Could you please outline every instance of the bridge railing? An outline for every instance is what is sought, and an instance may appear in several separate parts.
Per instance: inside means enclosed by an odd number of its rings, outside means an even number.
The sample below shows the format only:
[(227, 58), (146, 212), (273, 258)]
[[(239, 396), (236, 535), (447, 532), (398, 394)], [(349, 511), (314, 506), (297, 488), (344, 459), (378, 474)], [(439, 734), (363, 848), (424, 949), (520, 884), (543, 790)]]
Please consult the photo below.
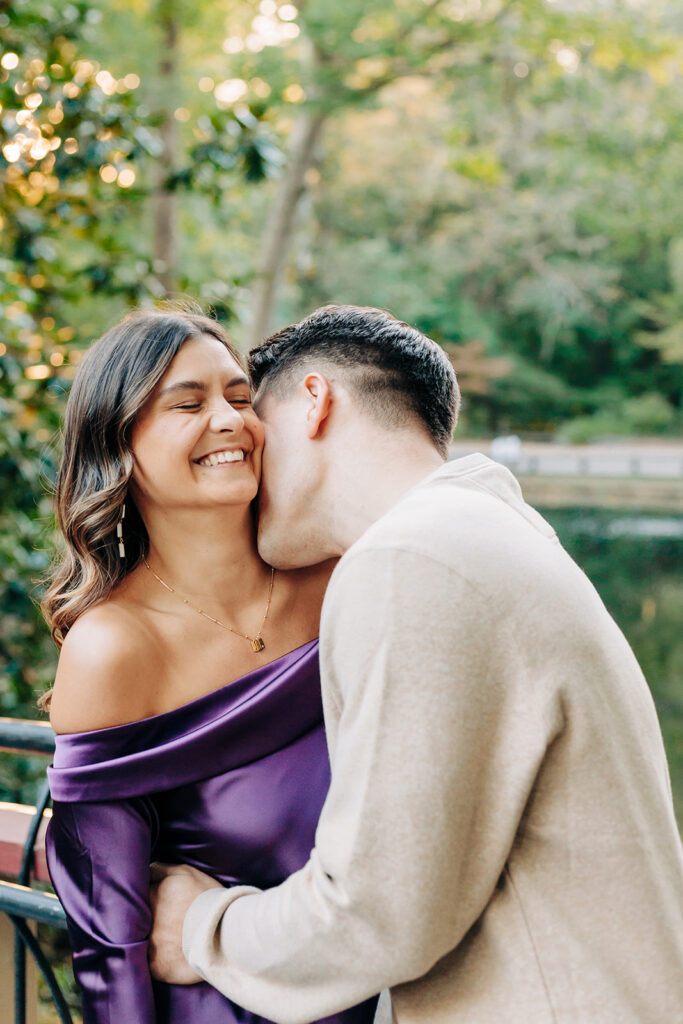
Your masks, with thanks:
[[(36, 925), (40, 923), (66, 927), (64, 912), (56, 896), (32, 887), (33, 881), (49, 881), (44, 853), (44, 837), (50, 797), (47, 779), (41, 787), (34, 807), (0, 802), (0, 875), (9, 880), (0, 880), (0, 1024), (36, 1024), (38, 1002), (38, 973), (42, 974), (49, 989), (60, 1021), (64, 1024), (73, 1024), (69, 1009), (54, 972), (36, 938)], [(0, 750), (12, 753), (25, 753), (51, 756), (54, 751), (54, 734), (48, 724), (0, 717)]]

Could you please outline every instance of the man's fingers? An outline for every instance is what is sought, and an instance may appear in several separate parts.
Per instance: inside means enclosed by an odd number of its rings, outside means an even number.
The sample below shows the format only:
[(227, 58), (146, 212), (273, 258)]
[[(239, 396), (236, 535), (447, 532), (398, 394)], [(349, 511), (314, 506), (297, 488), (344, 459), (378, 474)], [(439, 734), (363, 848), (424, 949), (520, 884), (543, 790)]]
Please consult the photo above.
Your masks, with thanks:
[(157, 979), (173, 984), (187, 985), (198, 983), (202, 979), (190, 966), (185, 959), (182, 950), (182, 931), (185, 914), (196, 897), (210, 888), (222, 888), (220, 883), (189, 865), (172, 865), (156, 862), (150, 865), (150, 901), (153, 914), (153, 922), (148, 949), (151, 973)]

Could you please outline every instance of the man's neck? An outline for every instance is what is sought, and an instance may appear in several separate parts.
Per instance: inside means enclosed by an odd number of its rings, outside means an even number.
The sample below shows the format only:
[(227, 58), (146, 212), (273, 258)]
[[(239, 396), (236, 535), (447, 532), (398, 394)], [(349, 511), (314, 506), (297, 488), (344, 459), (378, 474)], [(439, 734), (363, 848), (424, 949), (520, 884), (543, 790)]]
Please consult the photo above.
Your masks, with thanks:
[(403, 499), (407, 493), (444, 465), (444, 461), (430, 441), (409, 435), (377, 446), (370, 443), (364, 451), (355, 450), (351, 457), (345, 457), (339, 465), (339, 471), (331, 482), (327, 505), (329, 531), (334, 540), (335, 553), (341, 555), (359, 539), (369, 527)]

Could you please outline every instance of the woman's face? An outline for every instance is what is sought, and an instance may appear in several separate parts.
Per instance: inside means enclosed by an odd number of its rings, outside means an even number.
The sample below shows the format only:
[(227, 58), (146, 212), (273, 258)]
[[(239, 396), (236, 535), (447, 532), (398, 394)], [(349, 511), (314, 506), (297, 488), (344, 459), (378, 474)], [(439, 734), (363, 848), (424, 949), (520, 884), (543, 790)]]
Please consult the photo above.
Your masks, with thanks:
[(208, 334), (184, 344), (140, 414), (133, 430), (131, 449), (135, 460), (133, 479), (135, 497), (142, 514), (153, 508), (208, 508), (218, 506), (248, 504), (256, 495), (260, 479), (263, 442), (263, 427), (252, 407), (249, 382), (243, 370), (220, 342)]

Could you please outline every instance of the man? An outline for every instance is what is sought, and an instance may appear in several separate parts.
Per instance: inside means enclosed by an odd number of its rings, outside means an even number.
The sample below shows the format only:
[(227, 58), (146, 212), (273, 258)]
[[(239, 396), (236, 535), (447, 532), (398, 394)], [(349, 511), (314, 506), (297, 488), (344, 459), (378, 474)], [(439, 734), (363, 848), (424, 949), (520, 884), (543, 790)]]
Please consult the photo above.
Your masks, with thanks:
[(513, 476), (480, 455), (445, 463), (456, 414), (457, 385), (443, 351), (419, 332), (378, 310), (341, 306), (322, 309), (266, 341), (249, 356), (258, 408), (267, 430), (258, 544), (265, 561), (287, 569), (343, 555), (328, 588), (320, 627), (321, 673), (333, 779), (308, 865), (272, 890), (223, 889), (191, 868), (171, 868), (157, 891), (152, 968), (168, 981), (208, 980), (238, 1004), (281, 1024), (311, 1022), (387, 988), (396, 1024), (666, 1024), (680, 1018), (683, 1006), (683, 867), (663, 746), (651, 697), (630, 648), (587, 579), (562, 549), (549, 525), (524, 502)]

